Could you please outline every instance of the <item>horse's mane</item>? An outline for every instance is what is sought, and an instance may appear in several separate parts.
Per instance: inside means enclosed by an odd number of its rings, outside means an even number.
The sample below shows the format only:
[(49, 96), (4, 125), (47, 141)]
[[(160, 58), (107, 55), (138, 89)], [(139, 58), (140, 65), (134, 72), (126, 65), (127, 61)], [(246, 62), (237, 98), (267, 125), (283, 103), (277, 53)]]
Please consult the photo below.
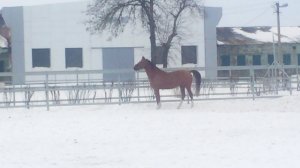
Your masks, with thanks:
[(149, 60), (147, 58), (146, 60), (151, 66), (151, 68), (155, 68), (153, 67), (157, 68), (155, 64)]
[(147, 59), (145, 60), (148, 62), (151, 67), (151, 69), (154, 69), (164, 72), (164, 71), (157, 67), (154, 63)]

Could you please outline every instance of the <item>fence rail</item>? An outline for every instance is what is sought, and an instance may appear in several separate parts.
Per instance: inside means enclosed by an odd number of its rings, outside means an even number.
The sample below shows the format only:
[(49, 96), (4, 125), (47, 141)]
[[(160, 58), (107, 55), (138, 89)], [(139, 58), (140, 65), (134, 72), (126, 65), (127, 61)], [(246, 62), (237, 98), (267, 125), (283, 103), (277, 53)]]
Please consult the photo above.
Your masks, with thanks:
[[(41, 81), (28, 81), (23, 85), (0, 85), (0, 108), (16, 108), (21, 107), (25, 108), (38, 107), (45, 107), (49, 110), (50, 106), (92, 105), (93, 104), (112, 104), (139, 103), (154, 102), (155, 100), (153, 92), (146, 77), (145, 72), (135, 72), (135, 80), (129, 81), (118, 81), (110, 82), (104, 81), (100, 76), (106, 73), (112, 73), (120, 75), (134, 71), (130, 70), (123, 70), (121, 71), (70, 71), (40, 72), (30, 72), (26, 73), (26, 77), (33, 76), (37, 76), (41, 77)], [(234, 71), (247, 71), (251, 75), (242, 77), (232, 76), (212, 78), (203, 78), (199, 97), (195, 97), (195, 101), (208, 100), (235, 99), (250, 99), (278, 97), (284, 94), (291, 94), (295, 91), (299, 91), (300, 89), (298, 70), (298, 66), (285, 66), (284, 69), (289, 69), (292, 73), (287, 76), (276, 76), (276, 78), (271, 76), (258, 74), (256, 71), (261, 70), (268, 71), (271, 67), (261, 66), (251, 66), (247, 67), (218, 67), (217, 71), (229, 71), (229, 74)], [(171, 102), (180, 100), (179, 91), (177, 88), (172, 90), (165, 90), (161, 91), (162, 99), (163, 102)], [(68, 80), (58, 80), (56, 76), (75, 76), (75, 78)], [(196, 69), (202, 72), (210, 69), (208, 68), (189, 68)], [(98, 75), (98, 78), (89, 78), (88, 75)], [(177, 70), (170, 67), (167, 71)], [(1, 76), (12, 75), (10, 72)]]

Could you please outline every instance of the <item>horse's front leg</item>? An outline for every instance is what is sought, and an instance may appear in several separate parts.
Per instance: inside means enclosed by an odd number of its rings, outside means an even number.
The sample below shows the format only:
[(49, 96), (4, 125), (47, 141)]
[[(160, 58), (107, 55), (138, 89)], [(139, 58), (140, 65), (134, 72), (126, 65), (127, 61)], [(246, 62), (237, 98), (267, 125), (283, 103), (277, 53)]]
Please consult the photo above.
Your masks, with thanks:
[(185, 97), (185, 87), (184, 86), (180, 86), (181, 96), (181, 100), (178, 106), (177, 105), (177, 109), (180, 109)]
[(154, 93), (156, 98), (157, 105), (157, 109), (160, 109), (161, 108), (160, 97), (159, 89), (154, 89)]
[(188, 92), (191, 99), (191, 107), (192, 109), (194, 105), (193, 98), (193, 94), (190, 87), (187, 87)]

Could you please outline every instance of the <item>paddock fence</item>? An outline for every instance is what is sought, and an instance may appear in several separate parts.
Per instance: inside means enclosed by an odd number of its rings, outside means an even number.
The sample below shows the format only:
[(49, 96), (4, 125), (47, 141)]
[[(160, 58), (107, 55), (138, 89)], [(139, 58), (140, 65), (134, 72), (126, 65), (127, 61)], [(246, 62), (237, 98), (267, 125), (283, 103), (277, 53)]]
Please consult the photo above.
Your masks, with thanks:
[[(146, 103), (155, 102), (155, 97), (144, 71), (133, 72), (133, 70), (125, 70), (105, 71), (101, 70), (85, 71), (79, 71), (60, 71), (28, 72), (24, 75), (29, 79), (38, 77), (40, 80), (26, 80), (25, 84), (19, 85), (12, 85), (9, 81), (0, 83), (0, 108), (23, 108), (44, 107), (48, 110), (54, 106), (96, 105), (109, 104)], [(215, 78), (202, 78), (200, 95), (194, 98), (195, 101), (212, 100), (239, 99), (275, 98), (281, 96), (293, 94), (293, 91), (300, 91), (299, 66), (289, 66), (276, 67), (268, 66), (244, 66), (240, 67), (236, 66), (220, 67), (217, 68), (218, 74), (224, 76)], [(180, 101), (180, 92), (178, 88), (169, 90), (161, 90), (161, 102), (169, 102)], [(107, 81), (103, 80), (103, 74), (114, 74), (119, 76), (119, 80), (115, 81)], [(121, 80), (123, 74), (134, 73), (136, 79), (127, 81)], [(202, 75), (204, 71), (215, 70), (201, 67), (195, 67), (193, 68), (184, 68), (198, 70)], [(0, 77), (12, 77), (13, 73), (0, 73)], [(166, 71), (178, 70), (178, 68), (167, 68)], [(188, 100), (188, 95), (185, 100)]]

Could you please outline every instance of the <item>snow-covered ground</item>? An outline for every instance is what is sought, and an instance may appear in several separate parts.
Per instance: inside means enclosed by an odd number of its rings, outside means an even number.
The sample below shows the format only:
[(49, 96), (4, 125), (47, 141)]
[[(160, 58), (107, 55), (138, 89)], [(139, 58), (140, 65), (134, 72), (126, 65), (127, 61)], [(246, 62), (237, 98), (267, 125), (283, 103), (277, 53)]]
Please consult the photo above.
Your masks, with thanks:
[(161, 109), (157, 111), (154, 103), (145, 104), (105, 105), (62, 107), (51, 108), (49, 112), (44, 108), (24, 109), (0, 109), (0, 168), (7, 168), (197, 168), (201, 167), (208, 168), (300, 168), (300, 95), (297, 91), (292, 96), (270, 99), (238, 100), (197, 101), (192, 109), (185, 102), (181, 109), (176, 109), (178, 103), (163, 103)]

